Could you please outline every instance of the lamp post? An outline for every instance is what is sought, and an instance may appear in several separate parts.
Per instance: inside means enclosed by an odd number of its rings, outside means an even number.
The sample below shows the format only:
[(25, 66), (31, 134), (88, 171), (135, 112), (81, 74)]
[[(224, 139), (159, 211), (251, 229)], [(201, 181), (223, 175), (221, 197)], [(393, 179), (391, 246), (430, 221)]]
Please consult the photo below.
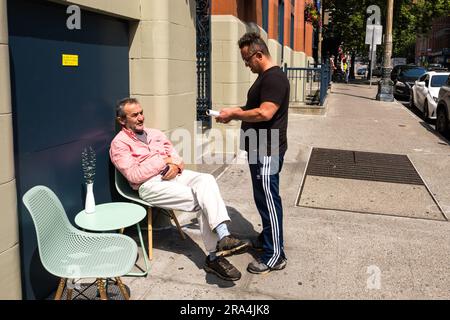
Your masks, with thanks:
[(322, 5), (320, 0), (318, 1), (317, 2), (317, 9), (319, 12), (319, 19), (320, 19), (318, 31), (318, 63), (322, 64), (322, 21), (323, 14), (322, 16)]
[(377, 100), (390, 102), (394, 101), (393, 90), (393, 82), (390, 78), (390, 74), (392, 70), (391, 58), (392, 54), (392, 32), (393, 16), (393, 12), (394, 0), (387, 0), (388, 5), (387, 6), (386, 29), (385, 40), (384, 57), (384, 61), (382, 69), (382, 78), (378, 84), (378, 91), (376, 97)]

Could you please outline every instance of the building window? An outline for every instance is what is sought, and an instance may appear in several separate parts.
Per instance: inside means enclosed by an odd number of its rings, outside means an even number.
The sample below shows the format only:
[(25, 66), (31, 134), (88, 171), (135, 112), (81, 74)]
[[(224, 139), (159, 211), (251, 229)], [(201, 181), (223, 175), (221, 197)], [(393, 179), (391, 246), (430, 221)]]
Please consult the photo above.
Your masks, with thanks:
[(283, 47), (284, 43), (284, 0), (279, 0), (278, 15), (278, 41)]
[(291, 49), (294, 49), (294, 16), (295, 15), (291, 14), (290, 31), (290, 45)]
[(268, 1), (270, 0), (262, 0), (262, 26), (265, 31), (268, 32), (268, 20), (269, 12)]

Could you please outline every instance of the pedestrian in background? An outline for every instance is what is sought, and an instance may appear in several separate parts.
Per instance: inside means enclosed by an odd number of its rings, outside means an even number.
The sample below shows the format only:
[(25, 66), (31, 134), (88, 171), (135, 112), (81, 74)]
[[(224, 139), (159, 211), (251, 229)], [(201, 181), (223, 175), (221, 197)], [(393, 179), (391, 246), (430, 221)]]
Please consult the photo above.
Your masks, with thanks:
[[(250, 171), (252, 180), (254, 200), (262, 220), (263, 230), (254, 243), (254, 247), (262, 250), (262, 254), (248, 265), (247, 269), (250, 273), (263, 274), (276, 270), (283, 270), (287, 263), (283, 241), (283, 212), (281, 198), (279, 194), (279, 174), (282, 168), (284, 156), (287, 149), (287, 129), (290, 86), (286, 75), (281, 68), (273, 63), (267, 46), (263, 39), (256, 33), (246, 33), (238, 42), (242, 58), (247, 67), (258, 76), (248, 92), (246, 105), (242, 107), (222, 109), (216, 121), (220, 123), (227, 123), (232, 120), (242, 120), (241, 147), (247, 151)], [(245, 133), (258, 132), (256, 144), (251, 143)], [(260, 138), (265, 135), (267, 139)]]
[(334, 77), (336, 70), (337, 69), (334, 61), (335, 57), (334, 55), (331, 55), (330, 60), (330, 66), (331, 78), (333, 82), (335, 77)]
[(345, 52), (347, 53), (343, 56), (343, 70), (346, 84), (347, 83), (349, 82), (349, 78), (350, 68), (351, 58), (349, 52)]

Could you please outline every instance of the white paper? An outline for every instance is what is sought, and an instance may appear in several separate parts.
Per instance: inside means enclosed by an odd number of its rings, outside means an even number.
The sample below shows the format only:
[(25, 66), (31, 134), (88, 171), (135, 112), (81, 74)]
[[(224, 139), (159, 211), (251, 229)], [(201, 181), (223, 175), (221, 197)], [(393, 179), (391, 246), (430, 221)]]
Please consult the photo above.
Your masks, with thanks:
[(207, 110), (206, 113), (208, 116), (212, 116), (216, 117), (220, 115), (220, 112), (215, 110)]

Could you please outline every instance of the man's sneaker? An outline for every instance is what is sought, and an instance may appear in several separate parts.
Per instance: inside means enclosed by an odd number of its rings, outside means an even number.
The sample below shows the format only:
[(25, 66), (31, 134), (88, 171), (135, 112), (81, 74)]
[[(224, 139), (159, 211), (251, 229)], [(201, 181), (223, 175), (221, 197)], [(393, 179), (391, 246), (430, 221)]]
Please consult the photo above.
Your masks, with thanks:
[(255, 260), (248, 264), (247, 271), (254, 274), (266, 274), (272, 271), (277, 271), (282, 270), (286, 267), (287, 263), (287, 259), (283, 258), (279, 258), (277, 262), (272, 268), (267, 265), (259, 260)]
[(217, 250), (216, 255), (219, 256), (228, 256), (234, 254), (242, 253), (246, 251), (250, 245), (251, 243), (247, 240), (243, 240), (237, 239), (229, 235), (230, 236), (226, 236), (219, 241), (218, 242), (216, 248)]
[(254, 250), (261, 251), (263, 250), (263, 235), (261, 232), (256, 239), (252, 240), (252, 246)]
[(215, 274), (222, 279), (229, 281), (238, 281), (241, 277), (241, 273), (227, 260), (223, 257), (218, 257), (212, 261), (210, 260), (208, 255), (205, 262), (204, 271)]

